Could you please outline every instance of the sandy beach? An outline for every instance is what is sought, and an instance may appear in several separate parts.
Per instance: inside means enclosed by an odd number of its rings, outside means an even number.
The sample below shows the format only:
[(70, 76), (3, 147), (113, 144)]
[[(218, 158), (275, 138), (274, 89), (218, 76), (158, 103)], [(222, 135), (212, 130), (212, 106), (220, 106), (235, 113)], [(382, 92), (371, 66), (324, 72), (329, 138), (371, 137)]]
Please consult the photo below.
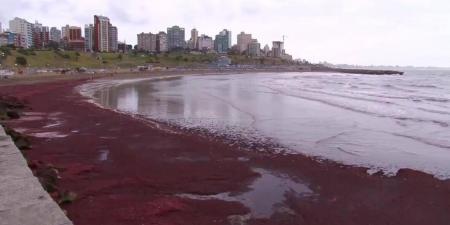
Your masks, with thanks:
[[(269, 224), (352, 225), (373, 224), (418, 225), (428, 224), (447, 225), (450, 220), (450, 181), (439, 180), (425, 173), (404, 169), (392, 178), (379, 174), (369, 175), (365, 168), (345, 166), (329, 161), (320, 161), (301, 155), (289, 155), (255, 151), (246, 147), (231, 147), (218, 139), (208, 138), (189, 132), (159, 129), (155, 124), (102, 108), (88, 102), (74, 88), (92, 80), (88, 74), (65, 79), (43, 77), (32, 81), (25, 79), (7, 81), (0, 88), (0, 94), (14, 96), (25, 101), (29, 107), (21, 119), (8, 121), (7, 125), (31, 137), (32, 149), (26, 153), (29, 161), (50, 164), (60, 168), (59, 188), (76, 192), (78, 196), (75, 202), (62, 206), (76, 225), (143, 224)], [(265, 188), (255, 193), (258, 197), (277, 200), (283, 205), (267, 215), (263, 209), (246, 205), (244, 201), (232, 201), (232, 196), (249, 192), (249, 187), (259, 182)], [(287, 190), (279, 187), (290, 183), (295, 186), (304, 188), (304, 195), (283, 194)], [(207, 198), (222, 193), (229, 193), (226, 198)], [(253, 210), (260, 210), (260, 216), (249, 218)], [(126, 75), (114, 75), (111, 79), (131, 78)], [(276, 196), (278, 190), (282, 192), (280, 196)], [(141, 74), (132, 77), (146, 77)], [(267, 195), (268, 191), (276, 195)], [(111, 77), (107, 74), (101, 77)]]

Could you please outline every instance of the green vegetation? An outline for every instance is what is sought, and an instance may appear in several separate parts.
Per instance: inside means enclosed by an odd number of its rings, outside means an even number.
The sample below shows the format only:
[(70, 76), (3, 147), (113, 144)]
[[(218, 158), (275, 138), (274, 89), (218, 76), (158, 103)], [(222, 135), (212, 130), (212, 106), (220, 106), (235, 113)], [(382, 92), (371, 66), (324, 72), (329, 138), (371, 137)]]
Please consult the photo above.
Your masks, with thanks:
[(26, 66), (27, 64), (27, 59), (25, 57), (21, 56), (17, 56), (15, 62), (17, 64), (21, 66)]
[[(115, 68), (129, 68), (151, 64), (155, 66), (166, 67), (182, 66), (183, 67), (191, 67), (211, 64), (217, 62), (218, 54), (192, 53), (188, 53), (181, 51), (168, 53), (154, 54), (138, 52), (134, 51), (126, 54), (122, 53), (90, 53), (71, 51), (64, 51), (57, 48), (50, 50), (18, 49), (11, 46), (7, 47), (0, 47), (0, 64), (10, 68), (14, 68), (16, 64), (20, 66), (25, 66), (33, 68)], [(290, 63), (283, 59), (267, 58), (254, 58), (243, 55), (232, 54), (228, 55), (232, 60), (232, 64), (272, 65), (285, 65)]]
[(284, 65), (295, 64), (292, 62), (290, 62), (284, 59), (279, 58), (265, 57), (260, 57), (256, 58), (245, 55), (242, 55), (234, 54), (232, 55), (228, 55), (232, 61), (232, 64), (238, 64), (257, 65)]
[(126, 54), (120, 53), (90, 53), (70, 51), (64, 51), (56, 49), (52, 50), (14, 49), (9, 47), (2, 47), (0, 50), (0, 63), (4, 66), (12, 68), (17, 65), (35, 68), (114, 68), (119, 67), (124, 68), (128, 68), (150, 64), (163, 67), (170, 66), (184, 66), (188, 67), (203, 64), (207, 64), (215, 62), (218, 57), (214, 54), (190, 54), (182, 52), (155, 54), (151, 54), (136, 52)]

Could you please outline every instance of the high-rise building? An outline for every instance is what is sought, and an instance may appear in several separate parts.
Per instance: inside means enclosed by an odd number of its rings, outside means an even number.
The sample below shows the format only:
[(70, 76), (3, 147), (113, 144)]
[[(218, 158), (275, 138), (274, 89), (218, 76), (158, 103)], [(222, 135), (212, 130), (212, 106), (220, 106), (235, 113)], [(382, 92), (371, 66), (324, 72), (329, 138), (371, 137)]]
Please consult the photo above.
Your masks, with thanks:
[(2, 33), (3, 32), (2, 23), (0, 21), (0, 33)]
[(270, 54), (270, 48), (268, 44), (267, 43), (264, 47), (263, 51), (265, 56), (269, 56)]
[(149, 49), (150, 48), (148, 44), (149, 43), (148, 39), (148, 35), (147, 34), (142, 32), (143, 33), (137, 34), (137, 50), (142, 51), (148, 51), (145, 49)]
[(109, 51), (112, 52), (116, 52), (118, 49), (118, 31), (117, 27), (110, 25), (109, 30)]
[(195, 28), (191, 30), (191, 37), (189, 41), (189, 46), (187, 46), (191, 49), (198, 49), (198, 32)]
[(33, 32), (33, 44), (34, 48), (39, 49), (41, 49), (47, 47), (50, 39), (50, 35), (49, 28), (45, 26), (44, 26), (36, 21), (32, 28)]
[(232, 32), (226, 29), (225, 28), (222, 32), (228, 36), (228, 49), (231, 49), (232, 47)]
[(252, 40), (252, 36), (251, 34), (247, 34), (243, 32), (241, 32), (241, 33), (237, 35), (237, 42), (238, 50), (241, 54), (242, 53), (246, 51), (247, 51), (248, 47)]
[(169, 50), (180, 49), (184, 49), (185, 47), (185, 29), (178, 26), (175, 26), (167, 28), (168, 46)]
[(82, 31), (81, 27), (74, 26), (70, 26), (68, 29), (68, 37), (64, 38), (67, 42), (67, 49), (69, 50), (80, 51), (84, 51), (85, 49), (85, 41), (83, 37), (82, 36)]
[(284, 54), (284, 43), (280, 41), (273, 41), (272, 50), (272, 56), (277, 58), (281, 58)]
[(110, 21), (108, 17), (101, 16), (95, 15), (94, 18), (94, 35), (93, 50), (99, 52), (109, 52), (109, 46), (110, 48), (109, 39), (110, 41), (109, 36)]
[(142, 33), (137, 35), (138, 50), (142, 51), (155, 52), (157, 51), (157, 36), (156, 34), (148, 33)]
[(85, 51), (87, 52), (91, 52), (93, 51), (94, 35), (94, 28), (93, 24), (86, 24), (84, 29), (85, 39)]
[(61, 28), (62, 33), (62, 37), (60, 38), (64, 39), (68, 39), (69, 35), (69, 30), (70, 26), (68, 25), (66, 25)]
[(231, 46), (231, 32), (225, 29), (226, 30), (221, 31), (218, 35), (217, 34), (214, 43), (214, 49), (219, 53), (227, 53)]
[(198, 50), (203, 51), (208, 51), (213, 49), (214, 47), (214, 42), (212, 38), (203, 34), (203, 35), (200, 36), (198, 40)]
[(59, 30), (55, 27), (51, 27), (50, 30), (50, 35), (49, 40), (54, 42), (59, 43), (61, 42), (61, 30)]
[(14, 33), (19, 34), (24, 38), (24, 43), (23, 48), (28, 48), (32, 47), (33, 43), (33, 35), (32, 24), (27, 21), (26, 20), (21, 18), (15, 17), (14, 19), (9, 21), (9, 26), (10, 32)]
[(168, 44), (167, 35), (166, 33), (161, 31), (157, 35), (157, 48), (156, 46), (157, 52), (167, 52), (168, 50)]
[(113, 26), (110, 22), (109, 18), (104, 16), (94, 15), (93, 44), (93, 51), (102, 52), (109, 52), (118, 50), (118, 31), (117, 27)]
[(261, 56), (261, 47), (260, 43), (258, 43), (257, 39), (253, 39), (251, 43), (248, 46), (248, 55), (253, 57), (257, 57)]

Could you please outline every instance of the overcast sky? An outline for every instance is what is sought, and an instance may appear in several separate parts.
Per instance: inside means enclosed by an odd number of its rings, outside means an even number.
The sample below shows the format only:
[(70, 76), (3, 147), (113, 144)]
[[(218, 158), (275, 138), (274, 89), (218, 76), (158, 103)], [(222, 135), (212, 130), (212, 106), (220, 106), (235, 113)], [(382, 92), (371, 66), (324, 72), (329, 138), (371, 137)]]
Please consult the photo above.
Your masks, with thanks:
[(136, 44), (136, 33), (165, 31), (167, 27), (176, 24), (186, 28), (186, 36), (189, 37), (191, 29), (195, 27), (202, 33), (213, 36), (225, 28), (232, 31), (234, 44), (239, 32), (244, 31), (253, 34), (263, 45), (282, 39), (282, 35), (286, 35), (286, 50), (297, 58), (307, 59), (314, 62), (323, 61), (352, 64), (369, 65), (405, 65), (428, 66), (450, 66), (450, 1), (446, 0), (182, 0), (21, 0), (0, 0), (0, 21), (5, 29), (10, 19), (16, 16), (24, 18), (31, 22), (37, 20), (47, 26), (55, 26), (60, 27), (65, 24), (81, 26), (88, 23), (93, 23), (93, 14), (107, 15), (119, 30), (119, 41)]

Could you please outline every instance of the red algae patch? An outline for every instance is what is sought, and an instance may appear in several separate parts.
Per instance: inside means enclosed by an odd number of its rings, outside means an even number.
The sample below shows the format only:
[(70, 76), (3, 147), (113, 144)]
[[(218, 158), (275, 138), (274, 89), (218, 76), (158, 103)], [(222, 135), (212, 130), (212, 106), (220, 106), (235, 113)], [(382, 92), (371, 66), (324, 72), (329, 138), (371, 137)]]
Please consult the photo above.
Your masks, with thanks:
[[(368, 175), (365, 168), (356, 168), (327, 161), (318, 161), (299, 154), (275, 154), (270, 151), (259, 152), (251, 148), (247, 149), (225, 144), (221, 139), (208, 138), (180, 130), (176, 132), (166, 132), (138, 118), (100, 108), (88, 102), (72, 89), (83, 82), (65, 82), (15, 87), (2, 87), (0, 93), (11, 93), (27, 99), (32, 109), (45, 114), (41, 121), (8, 121), (12, 128), (21, 127), (30, 133), (53, 132), (70, 135), (64, 138), (44, 138), (30, 137), (34, 149), (25, 153), (30, 160), (39, 160), (61, 168), (59, 184), (63, 190), (70, 190), (77, 194), (77, 200), (63, 206), (76, 225), (117, 225), (156, 224), (179, 225), (183, 224), (206, 225), (266, 225), (270, 224), (295, 225), (301, 224), (316, 225), (350, 225), (373, 224), (418, 225), (428, 224), (447, 225), (450, 220), (450, 183), (422, 173), (400, 170), (398, 176), (386, 177), (381, 174)], [(197, 199), (176, 197), (184, 192), (198, 196), (218, 196), (224, 198)], [(61, 125), (48, 128), (43, 127), (54, 122), (48, 115), (56, 112), (62, 112), (54, 116), (64, 121)], [(253, 199), (254, 205), (249, 204), (247, 199)], [(263, 169), (255, 172), (252, 168)]]

